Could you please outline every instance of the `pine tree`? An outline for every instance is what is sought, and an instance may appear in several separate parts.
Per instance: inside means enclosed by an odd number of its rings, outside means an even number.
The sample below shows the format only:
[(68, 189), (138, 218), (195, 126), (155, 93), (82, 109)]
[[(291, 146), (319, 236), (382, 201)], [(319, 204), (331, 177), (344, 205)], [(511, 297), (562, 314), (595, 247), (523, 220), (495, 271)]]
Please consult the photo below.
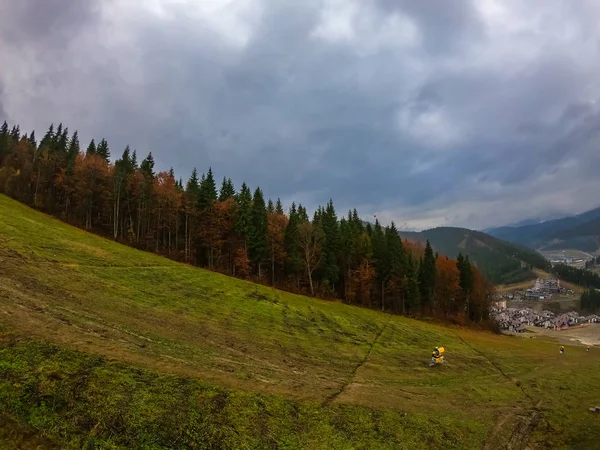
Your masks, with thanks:
[(149, 152), (148, 156), (143, 160), (140, 166), (140, 169), (143, 175), (149, 180), (153, 179), (155, 175), (154, 171), (154, 167), (155, 163), (151, 152)]
[(249, 242), (253, 235), (252, 212), (252, 194), (245, 182), (242, 185), (241, 189), (236, 198), (237, 205), (235, 229), (237, 233), (243, 241), (243, 247), (247, 252), (249, 248)]
[[(89, 155), (96, 154), (96, 147), (94, 139), (93, 138), (87, 148), (86, 152), (86, 156)], [(40, 148), (41, 146), (43, 144), (40, 144)]]
[[(69, 143), (68, 132), (68, 128), (64, 128), (59, 134), (59, 130), (57, 130), (53, 147), (53, 151), (63, 154), (67, 153)], [(61, 128), (59, 125), (59, 129)]]
[(186, 193), (193, 198), (194, 203), (198, 202), (199, 192), (199, 181), (197, 171), (198, 170), (194, 167), (192, 171), (191, 175), (186, 185)]
[(80, 151), (80, 146), (78, 137), (78, 133), (76, 130), (71, 138), (67, 152), (67, 172), (72, 175), (74, 167), (76, 158)]
[(275, 212), (280, 215), (283, 215), (284, 213), (283, 207), (281, 202), (279, 198), (278, 197), (275, 207)]
[(0, 165), (2, 165), (4, 157), (9, 153), (9, 136), (8, 125), (5, 120), (0, 128)]
[(37, 147), (37, 143), (35, 135), (35, 131), (33, 130), (30, 134), (28, 138), (29, 144), (30, 144), (32, 148), (36, 149)]
[(134, 170), (138, 168), (138, 164), (136, 150), (134, 150), (132, 154), (132, 156), (131, 160), (132, 166)]
[(50, 150), (53, 146), (54, 138), (55, 140), (54, 126), (55, 125), (51, 124), (48, 130), (40, 142), (39, 146), (39, 150), (40, 149), (44, 148)]
[(463, 303), (467, 310), (467, 316), (471, 317), (470, 316), (471, 305), (470, 304), (470, 295), (473, 289), (473, 275), (471, 266), (468, 257), (463, 257), (462, 253), (459, 253), (457, 260), (457, 268), (459, 272), (459, 284), (461, 291), (461, 299), (460, 299)]
[(254, 193), (252, 203), (251, 216), (252, 228), (249, 245), (251, 260), (257, 264), (259, 278), (262, 276), (261, 269), (262, 264), (268, 257), (267, 237), (268, 229), (268, 217), (263, 194), (260, 188), (257, 187)]
[(323, 245), (323, 255), (321, 265), (322, 278), (331, 289), (335, 291), (336, 286), (340, 275), (340, 269), (338, 263), (338, 257), (340, 250), (340, 233), (338, 220), (332, 200), (330, 199), (325, 209), (321, 209), (321, 224), (325, 238)]
[(209, 168), (208, 173), (201, 178), (198, 205), (199, 210), (203, 210), (211, 206), (213, 202), (217, 200), (217, 195), (216, 184), (214, 178), (213, 173), (211, 168)]
[(224, 177), (222, 183), (219, 194), (219, 201), (222, 202), (234, 197), (235, 197), (235, 190), (232, 182), (231, 179)]
[(433, 302), (433, 291), (435, 283), (435, 278), (436, 262), (437, 258), (433, 253), (429, 240), (427, 240), (422, 264), (420, 264), (419, 279), (420, 292), (423, 305), (433, 310), (434, 307)]
[(105, 161), (109, 162), (110, 160), (110, 152), (107, 141), (103, 138), (98, 145), (96, 151), (97, 154), (102, 157)]

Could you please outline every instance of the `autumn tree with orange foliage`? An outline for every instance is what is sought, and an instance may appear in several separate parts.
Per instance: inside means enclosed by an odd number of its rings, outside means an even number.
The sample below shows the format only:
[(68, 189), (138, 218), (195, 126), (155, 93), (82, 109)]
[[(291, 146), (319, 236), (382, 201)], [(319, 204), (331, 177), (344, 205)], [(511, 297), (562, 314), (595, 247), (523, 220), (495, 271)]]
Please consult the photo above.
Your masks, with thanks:
[(459, 281), (460, 279), (458, 269), (456, 265), (456, 261), (443, 256), (439, 256), (436, 261), (436, 275), (434, 291), (434, 313), (441, 313), (445, 316), (451, 312), (455, 312), (459, 309), (457, 304), (460, 291)]

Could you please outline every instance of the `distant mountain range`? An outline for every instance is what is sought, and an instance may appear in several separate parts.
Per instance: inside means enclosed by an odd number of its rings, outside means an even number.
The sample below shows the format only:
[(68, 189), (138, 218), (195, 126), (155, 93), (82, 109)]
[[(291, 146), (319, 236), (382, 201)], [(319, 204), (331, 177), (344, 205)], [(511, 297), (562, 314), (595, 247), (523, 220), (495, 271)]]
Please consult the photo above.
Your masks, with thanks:
[(468, 256), (493, 283), (500, 284), (514, 283), (527, 279), (535, 278), (535, 274), (531, 271), (532, 267), (543, 269), (548, 269), (549, 263), (540, 253), (523, 246), (503, 241), (482, 232), (462, 228), (448, 227), (439, 227), (419, 232), (413, 232), (399, 231), (400, 236), (404, 239), (424, 244), (428, 239), (434, 251), (452, 258), (456, 258), (461, 253)]
[(523, 224), (519, 226), (506, 226), (487, 229), (483, 231), (496, 238), (519, 244), (542, 251), (567, 250), (578, 250), (586, 252), (595, 252), (600, 249), (600, 207), (577, 215), (535, 223)]

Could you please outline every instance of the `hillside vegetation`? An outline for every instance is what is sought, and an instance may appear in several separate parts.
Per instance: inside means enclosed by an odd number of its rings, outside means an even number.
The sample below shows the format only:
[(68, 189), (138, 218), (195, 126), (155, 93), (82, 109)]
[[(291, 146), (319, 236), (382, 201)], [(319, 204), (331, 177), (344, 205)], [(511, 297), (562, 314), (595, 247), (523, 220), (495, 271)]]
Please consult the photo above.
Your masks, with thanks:
[(423, 243), (428, 239), (434, 250), (455, 259), (461, 253), (468, 256), (491, 281), (497, 284), (504, 284), (515, 283), (534, 278), (533, 268), (545, 270), (549, 269), (549, 263), (542, 255), (528, 248), (497, 239), (484, 233), (463, 228), (445, 227), (440, 227), (418, 232), (400, 232), (400, 236), (408, 240)]
[(22, 135), (18, 125), (9, 126), (5, 121), (0, 128), (0, 192), (71, 224), (130, 246), (218, 272), (303, 294), (324, 298), (338, 298), (355, 305), (407, 315), (436, 315), (455, 320), (459, 323), (481, 323), (486, 321), (493, 286), (470, 261), (435, 258), (430, 246), (404, 246), (394, 224), (364, 226), (355, 208), (339, 219), (331, 199), (310, 217), (306, 208), (293, 202), (286, 213), (280, 201), (266, 200), (261, 189), (256, 187), (253, 193), (244, 181), (237, 190), (231, 180), (225, 177), (218, 191), (212, 169), (200, 177), (195, 167), (185, 186), (182, 179), (177, 180), (173, 170), (156, 172), (151, 152), (139, 164), (136, 153), (127, 146), (120, 157), (113, 161), (107, 140), (102, 139), (97, 143), (92, 139), (85, 152), (81, 150), (77, 131), (70, 135), (67, 127), (51, 125), (38, 144), (34, 132)]
[[(599, 391), (598, 352), (568, 346), (566, 355), (559, 356), (556, 344), (536, 339), (521, 339), (436, 325), (366, 309), (294, 295), (189, 266), (118, 244), (71, 227), (0, 195), (0, 444), (10, 448), (19, 442), (43, 448), (340, 448), (506, 448), (507, 441), (516, 449), (528, 442), (532, 447), (571, 448), (576, 444), (587, 449), (600, 438), (598, 418), (586, 409), (600, 401), (592, 396)], [(432, 347), (439, 345), (446, 347), (449, 364), (431, 369), (427, 365)]]
[(594, 253), (600, 248), (600, 207), (578, 215), (546, 221), (539, 223), (513, 227), (504, 227), (492, 228), (484, 231), (495, 237), (536, 249), (547, 251), (568, 249)]

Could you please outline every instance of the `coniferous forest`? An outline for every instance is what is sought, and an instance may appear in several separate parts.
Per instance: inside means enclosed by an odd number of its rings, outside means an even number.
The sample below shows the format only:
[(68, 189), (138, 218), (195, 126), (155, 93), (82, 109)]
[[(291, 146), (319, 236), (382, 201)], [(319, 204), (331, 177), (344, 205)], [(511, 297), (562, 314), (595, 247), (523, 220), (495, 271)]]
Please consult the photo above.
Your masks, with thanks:
[[(195, 168), (187, 181), (177, 178), (173, 171), (158, 171), (151, 153), (141, 159), (128, 147), (117, 152), (103, 139), (81, 146), (77, 132), (70, 133), (63, 125), (51, 126), (38, 143), (34, 132), (22, 134), (18, 125), (10, 127), (5, 121), (0, 130), (0, 192), (71, 224), (136, 248), (157, 253), (175, 260), (293, 292), (325, 298), (337, 298), (347, 303), (407, 315), (424, 315), (451, 319), (461, 323), (486, 321), (493, 286), (469, 260), (461, 255), (455, 261), (434, 253), (428, 241), (425, 247), (401, 239), (393, 223), (384, 227), (379, 223), (364, 225), (355, 209), (339, 218), (331, 200), (310, 217), (304, 205), (292, 203), (286, 210), (280, 201), (266, 200), (259, 186), (251, 189), (244, 181), (238, 186), (225, 176), (218, 186), (211, 168), (201, 176)], [(113, 152), (121, 157), (110, 159)]]

